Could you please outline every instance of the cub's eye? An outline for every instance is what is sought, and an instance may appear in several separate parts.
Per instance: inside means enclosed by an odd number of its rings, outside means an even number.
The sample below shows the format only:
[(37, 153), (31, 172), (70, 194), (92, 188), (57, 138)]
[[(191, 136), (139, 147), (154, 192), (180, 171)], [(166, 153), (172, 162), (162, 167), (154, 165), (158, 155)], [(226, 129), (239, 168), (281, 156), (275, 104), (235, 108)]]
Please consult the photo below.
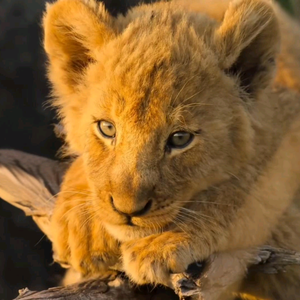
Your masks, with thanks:
[(181, 131), (177, 131), (179, 132), (176, 132), (171, 135), (170, 136), (167, 143), (168, 147), (173, 148), (177, 148), (177, 149), (186, 147), (186, 146), (190, 144), (194, 137), (194, 135), (188, 132)]
[(103, 121), (103, 120), (98, 122), (98, 128), (103, 137), (108, 138), (114, 138), (116, 133), (116, 131), (115, 126), (111, 123), (107, 121)]

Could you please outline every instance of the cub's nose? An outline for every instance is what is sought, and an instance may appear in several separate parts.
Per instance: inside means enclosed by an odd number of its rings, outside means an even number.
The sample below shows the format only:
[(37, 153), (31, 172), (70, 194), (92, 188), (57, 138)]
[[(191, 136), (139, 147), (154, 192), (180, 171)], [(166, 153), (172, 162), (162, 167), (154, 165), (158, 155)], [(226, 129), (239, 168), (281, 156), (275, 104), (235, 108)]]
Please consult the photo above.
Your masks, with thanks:
[(120, 214), (125, 216), (128, 217), (135, 217), (142, 216), (146, 214), (150, 211), (152, 204), (152, 200), (150, 200), (145, 203), (145, 202), (135, 206), (131, 208), (130, 207), (124, 208), (120, 208), (114, 198), (111, 196), (110, 198), (111, 204), (114, 210)]

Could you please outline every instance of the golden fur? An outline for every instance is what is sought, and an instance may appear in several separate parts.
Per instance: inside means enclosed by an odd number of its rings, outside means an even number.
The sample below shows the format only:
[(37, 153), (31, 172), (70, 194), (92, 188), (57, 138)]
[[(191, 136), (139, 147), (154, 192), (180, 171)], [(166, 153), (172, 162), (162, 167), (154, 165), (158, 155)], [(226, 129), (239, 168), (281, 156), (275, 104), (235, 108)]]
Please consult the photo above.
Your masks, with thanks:
[[(300, 203), (297, 191), (300, 185), (300, 121), (300, 26), (271, 1), (257, 0), (223, 1), (180, 0), (139, 6), (128, 12), (126, 16), (111, 17), (102, 5), (91, 0), (60, 0), (48, 6), (44, 17), (45, 49), (49, 58), (49, 78), (53, 86), (53, 99), (66, 131), (66, 140), (69, 152), (77, 157), (66, 174), (52, 219), (54, 252), (57, 261), (68, 264), (85, 276), (101, 276), (119, 263), (132, 280), (137, 283), (160, 283), (169, 285), (169, 272), (183, 272), (191, 262), (207, 259), (212, 253), (251, 248), (267, 243), (300, 251)], [(298, 299), (300, 270), (293, 267), (285, 274), (243, 279), (243, 271), (235, 287), (236, 291), (246, 291), (253, 295), (275, 300)], [(182, 130), (195, 133), (193, 141), (184, 149), (166, 149), (166, 141), (171, 133)], [(108, 120), (116, 126), (115, 139), (104, 139), (96, 129), (99, 120)], [(117, 209), (128, 214), (142, 209), (151, 198), (152, 206), (147, 215), (131, 217), (132, 225), (127, 225), (127, 218), (115, 210), (111, 203), (111, 196)]]

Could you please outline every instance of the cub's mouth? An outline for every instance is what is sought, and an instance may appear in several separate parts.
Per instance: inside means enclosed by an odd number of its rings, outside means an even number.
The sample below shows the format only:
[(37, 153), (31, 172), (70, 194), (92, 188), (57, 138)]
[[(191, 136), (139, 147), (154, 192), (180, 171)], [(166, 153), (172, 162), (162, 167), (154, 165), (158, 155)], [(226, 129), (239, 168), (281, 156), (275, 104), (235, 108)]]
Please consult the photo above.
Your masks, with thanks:
[[(174, 202), (169, 205), (158, 206), (157, 201), (151, 200), (146, 203), (146, 205), (140, 210), (130, 214), (121, 212), (115, 207), (111, 200), (111, 207), (115, 217), (111, 216), (110, 217), (106, 216), (103, 221), (104, 225), (110, 234), (111, 234), (121, 241), (126, 241), (164, 232), (176, 227), (174, 220), (175, 220), (181, 208)], [(165, 198), (163, 202), (166, 202)]]
[(147, 199), (140, 199), (142, 202), (136, 202), (129, 198), (114, 198), (110, 192), (104, 192), (103, 190), (93, 196), (93, 205), (98, 212), (99, 220), (111, 235), (122, 241), (127, 241), (132, 239), (141, 238), (154, 234), (157, 234), (174, 229), (179, 229), (185, 226), (184, 225), (185, 219), (182, 210), (185, 210), (193, 203), (191, 195), (159, 195), (159, 197), (150, 197)]

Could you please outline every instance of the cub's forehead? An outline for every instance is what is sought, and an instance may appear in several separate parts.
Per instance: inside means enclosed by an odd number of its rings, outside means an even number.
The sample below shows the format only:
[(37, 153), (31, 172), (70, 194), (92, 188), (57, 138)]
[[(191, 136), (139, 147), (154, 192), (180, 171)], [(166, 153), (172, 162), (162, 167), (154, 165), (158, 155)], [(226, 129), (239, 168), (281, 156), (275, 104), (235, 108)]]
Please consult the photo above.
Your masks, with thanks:
[[(169, 115), (179, 105), (186, 101), (194, 101), (193, 95), (200, 93), (203, 88), (208, 86), (209, 81), (215, 77), (217, 62), (206, 41), (207, 37), (195, 32), (195, 20), (191, 20), (184, 14), (170, 10), (166, 12), (154, 11), (140, 17), (128, 25), (116, 38), (109, 42), (99, 54), (99, 64), (95, 64), (94, 78), (102, 77), (102, 82), (99, 83), (102, 95), (101, 104), (105, 106), (107, 110), (114, 108), (117, 114), (134, 113), (138, 118), (157, 117), (162, 113)], [(210, 31), (206, 30), (206, 36)]]

